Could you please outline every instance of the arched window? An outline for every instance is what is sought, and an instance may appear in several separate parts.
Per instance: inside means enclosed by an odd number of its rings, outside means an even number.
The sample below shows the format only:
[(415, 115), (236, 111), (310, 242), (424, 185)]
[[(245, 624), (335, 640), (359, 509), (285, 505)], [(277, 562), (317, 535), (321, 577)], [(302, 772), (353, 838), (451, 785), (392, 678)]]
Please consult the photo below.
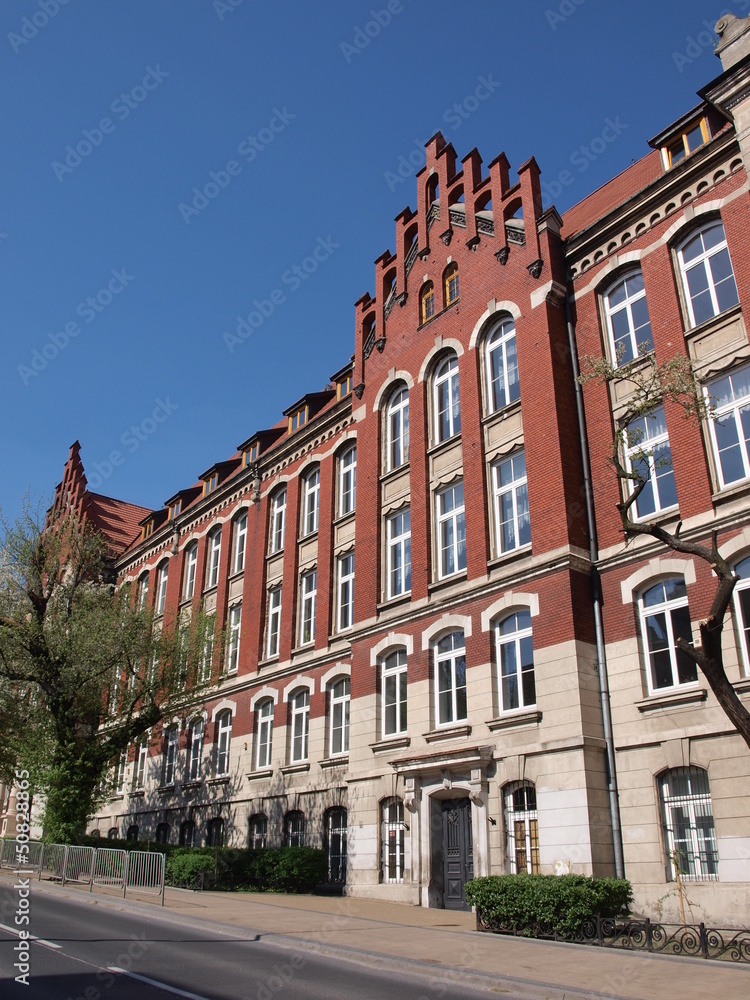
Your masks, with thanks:
[(354, 584), (355, 568), (355, 556), (353, 552), (337, 557), (337, 623), (339, 633), (353, 627)]
[(382, 724), (383, 738), (403, 733), (407, 731), (407, 657), (405, 649), (397, 649), (390, 653), (382, 662)]
[(300, 581), (300, 621), (299, 644), (303, 645), (314, 642), (315, 636), (315, 619), (317, 595), (317, 571), (313, 569), (302, 574)]
[(695, 767), (681, 767), (664, 772), (659, 779), (659, 788), (667, 863), (668, 878), (675, 878), (678, 870), (682, 879), (701, 880), (718, 880), (718, 851), (707, 771)]
[(509, 872), (515, 874), (521, 873), (538, 874), (540, 870), (537, 804), (535, 786), (529, 782), (518, 782), (507, 785), (504, 791), (506, 850), (506, 863)]
[(156, 843), (161, 844), (168, 844), (170, 836), (170, 827), (168, 823), (162, 822), (157, 825), (156, 832)]
[(282, 488), (275, 493), (271, 501), (270, 551), (273, 554), (282, 551), (284, 547), (285, 523), (287, 496), (286, 488)]
[(175, 725), (167, 729), (164, 740), (164, 762), (163, 785), (173, 785), (175, 780), (176, 766), (178, 743), (178, 727)]
[(356, 504), (356, 445), (352, 445), (342, 452), (339, 458), (339, 516), (353, 512)]
[(459, 270), (457, 262), (452, 262), (445, 270), (443, 274), (443, 280), (444, 302), (446, 307), (454, 303), (459, 297)]
[(284, 818), (284, 844), (288, 847), (299, 847), (304, 846), (305, 834), (305, 820), (304, 813), (299, 810), (294, 810), (287, 813)]
[(233, 548), (232, 573), (241, 573), (244, 569), (248, 519), (247, 515), (247, 511), (243, 511), (235, 520), (233, 526), (233, 533), (234, 541)]
[(116, 827), (109, 828), (108, 835), (107, 834), (108, 839), (119, 839), (119, 829)]
[(250, 849), (258, 850), (267, 848), (267, 818), (264, 814), (260, 813), (251, 816), (249, 820), (249, 830), (248, 845)]
[(265, 769), (271, 767), (272, 751), (272, 738), (274, 711), (274, 702), (270, 698), (261, 702), (256, 709), (256, 770)]
[(676, 644), (676, 639), (680, 637), (692, 642), (692, 630), (685, 581), (681, 576), (659, 582), (644, 592), (639, 600), (642, 636), (648, 660), (648, 680), (650, 690), (657, 691), (682, 685), (695, 683), (697, 679), (697, 666)]
[(291, 696), (289, 704), (290, 714), (290, 758), (292, 763), (307, 761), (308, 751), (309, 717), (309, 693), (306, 688), (299, 690)]
[(225, 710), (219, 714), (216, 720), (216, 775), (219, 776), (229, 774), (229, 769), (230, 749), (232, 725), (232, 715), (230, 710)]
[(516, 612), (496, 624), (495, 629), (496, 653), (501, 712), (530, 708), (536, 704), (536, 698), (530, 610), (524, 609)]
[(282, 594), (282, 586), (278, 584), (270, 589), (267, 596), (267, 630), (266, 653), (268, 659), (279, 655), (279, 642), (281, 618)]
[(388, 471), (401, 467), (409, 461), (409, 391), (406, 385), (402, 384), (391, 394), (386, 409), (386, 466)]
[(386, 517), (386, 533), (387, 593), (388, 598), (393, 598), (408, 593), (411, 589), (411, 541), (410, 508), (403, 508)]
[(740, 638), (741, 657), (745, 675), (750, 674), (750, 555), (735, 565), (734, 570), (735, 574), (739, 579), (735, 587), (733, 597)]
[(460, 433), (461, 429), (459, 384), (458, 361), (455, 353), (451, 353), (442, 360), (435, 371), (433, 379), (433, 404), (435, 420), (435, 441), (440, 442), (446, 440)]
[(201, 776), (201, 767), (204, 732), (204, 722), (202, 718), (197, 718), (192, 721), (189, 728), (188, 739), (188, 760), (187, 775), (189, 781), (197, 781)]
[(678, 257), (688, 309), (690, 325), (695, 326), (725, 311), (738, 303), (738, 294), (723, 225), (720, 220), (714, 220), (689, 236), (678, 248)]
[(455, 724), (467, 720), (466, 665), (464, 631), (458, 630), (445, 635), (434, 644), (435, 709), (436, 719), (439, 726)]
[(206, 847), (224, 847), (224, 820), (220, 817), (215, 817), (208, 821), (206, 831)]
[(194, 594), (197, 562), (197, 556), (198, 548), (197, 543), (193, 543), (185, 549), (184, 564), (183, 595), (183, 600), (191, 600)]
[(216, 528), (208, 535), (208, 548), (206, 578), (206, 587), (210, 589), (217, 586), (218, 582), (220, 563), (221, 541), (221, 528)]
[(316, 531), (318, 527), (320, 484), (320, 467), (316, 467), (308, 472), (303, 481), (302, 514), (302, 534), (306, 536)]
[(195, 822), (191, 820), (186, 820), (181, 823), (179, 837), (179, 846), (190, 847), (196, 846), (195, 841), (195, 831), (196, 829)]
[(169, 564), (168, 560), (163, 560), (157, 568), (156, 601), (156, 613), (160, 615), (164, 613), (166, 602), (168, 576)]
[(126, 837), (126, 841), (137, 841), (139, 838), (139, 827), (137, 824), (133, 824), (128, 827)]
[(704, 390), (705, 395), (713, 408), (712, 417), (709, 424), (720, 484), (722, 488), (750, 477), (750, 365), (744, 365), (708, 383)]
[(420, 294), (420, 315), (421, 323), (424, 323), (435, 315), (435, 303), (434, 286), (432, 282), (428, 280), (422, 287)]
[(438, 577), (442, 579), (466, 569), (466, 542), (464, 488), (461, 481), (439, 491), (436, 495), (438, 558)]
[(487, 376), (489, 412), (494, 412), (521, 398), (516, 344), (516, 334), (514, 322), (511, 317), (505, 317), (492, 327), (485, 341), (485, 364)]
[(392, 883), (404, 882), (405, 861), (405, 834), (403, 801), (399, 798), (394, 797), (384, 800), (381, 804), (381, 869), (383, 882)]
[(343, 884), (346, 880), (347, 838), (347, 810), (342, 807), (335, 807), (327, 810), (324, 816), (324, 848), (327, 854), (328, 864), (328, 883)]
[(525, 450), (520, 450), (492, 465), (495, 517), (495, 528), (498, 555), (509, 552), (531, 543), (529, 504), (525, 456)]
[(349, 745), (350, 695), (350, 683), (349, 678), (341, 678), (329, 687), (329, 718), (330, 722), (329, 755), (334, 756), (348, 753)]
[[(677, 505), (677, 493), (664, 407), (659, 406), (650, 412), (630, 421), (624, 431), (625, 459), (626, 468), (647, 483), (635, 501), (636, 514), (639, 519)], [(637, 480), (628, 480), (628, 489), (631, 494), (636, 489)]]
[(612, 362), (616, 367), (626, 364), (634, 358), (653, 350), (653, 339), (642, 271), (638, 270), (619, 278), (604, 294), (603, 299)]
[(139, 576), (138, 581), (136, 595), (136, 604), (138, 609), (141, 610), (145, 608), (147, 600), (149, 587), (149, 574), (147, 570)]

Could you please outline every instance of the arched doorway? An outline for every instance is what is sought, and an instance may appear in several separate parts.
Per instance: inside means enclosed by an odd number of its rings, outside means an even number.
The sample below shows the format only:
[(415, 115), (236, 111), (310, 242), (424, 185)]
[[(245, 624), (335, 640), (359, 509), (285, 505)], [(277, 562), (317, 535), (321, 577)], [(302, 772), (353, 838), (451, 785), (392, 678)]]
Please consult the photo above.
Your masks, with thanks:
[(466, 882), (474, 877), (473, 841), (470, 798), (444, 799), (440, 804), (442, 822), (443, 904), (445, 909), (469, 910), (471, 908), (466, 900), (464, 888)]

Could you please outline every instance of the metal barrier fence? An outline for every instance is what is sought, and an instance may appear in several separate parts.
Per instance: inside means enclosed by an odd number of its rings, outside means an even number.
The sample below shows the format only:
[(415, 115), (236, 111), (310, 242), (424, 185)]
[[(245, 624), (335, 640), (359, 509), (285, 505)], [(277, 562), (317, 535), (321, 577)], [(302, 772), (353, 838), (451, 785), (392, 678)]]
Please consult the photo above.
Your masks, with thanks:
[(79, 882), (90, 885), (92, 880), (95, 855), (95, 849), (91, 847), (73, 846), (67, 846), (66, 850), (65, 865), (63, 871), (63, 885), (67, 882)]
[(16, 840), (3, 840), (0, 846), (0, 867), (5, 868), (16, 868)]
[(165, 875), (165, 856), (158, 852), (152, 852), (130, 851), (127, 860), (126, 887), (144, 893), (157, 895), (161, 894), (163, 903)]
[(125, 883), (127, 860), (127, 851), (120, 849), (96, 849), (91, 887), (93, 889), (93, 884), (121, 888), (125, 889)]
[(39, 869), (39, 881), (43, 878), (57, 879), (62, 880), (65, 871), (66, 863), (66, 855), (67, 849), (64, 845), (48, 844), (43, 844), (43, 850), (42, 857)]

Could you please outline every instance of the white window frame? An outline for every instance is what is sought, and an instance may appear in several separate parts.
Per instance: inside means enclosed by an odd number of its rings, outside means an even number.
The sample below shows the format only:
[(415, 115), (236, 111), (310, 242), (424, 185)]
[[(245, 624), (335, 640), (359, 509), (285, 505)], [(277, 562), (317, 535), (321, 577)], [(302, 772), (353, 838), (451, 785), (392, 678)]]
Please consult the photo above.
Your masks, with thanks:
[(248, 518), (247, 511), (243, 511), (234, 521), (233, 525), (234, 533), (233, 573), (237, 574), (244, 571), (245, 561), (245, 554), (247, 535)]
[(156, 614), (160, 615), (164, 613), (166, 601), (169, 565), (169, 560), (164, 560), (157, 569), (157, 589)]
[[(658, 694), (682, 688), (695, 686), (698, 682), (697, 667), (692, 663), (692, 672), (696, 675), (689, 680), (681, 681), (679, 677), (678, 651), (675, 642), (673, 612), (685, 609), (691, 622), (687, 595), (670, 599), (669, 597), (653, 604), (645, 604), (645, 597), (660, 586), (664, 586), (665, 592), (669, 584), (680, 583), (685, 587), (685, 581), (681, 576), (655, 582), (644, 588), (638, 599), (641, 632), (647, 668), (648, 689), (651, 694)], [(656, 686), (654, 677), (655, 655), (663, 652), (666, 647), (668, 651), (672, 683)], [(652, 650), (649, 641), (648, 619), (664, 616), (664, 625), (662, 630), (668, 644)], [(654, 628), (660, 628), (659, 623), (654, 622)], [(686, 661), (685, 666), (690, 667)]]
[[(535, 785), (527, 780), (507, 785), (504, 790), (504, 808), (506, 832), (506, 862), (508, 870), (511, 874), (519, 874), (518, 824), (523, 823), (524, 852), (526, 860), (524, 871), (528, 874), (538, 874), (540, 870), (538, 812)], [(521, 810), (515, 807), (515, 793), (524, 790), (524, 806)], [(529, 792), (533, 792), (534, 808), (528, 805)]]
[[(653, 337), (643, 276), (641, 269), (635, 269), (619, 277), (606, 291), (603, 296), (603, 305), (612, 362), (615, 368), (624, 366), (634, 359), (653, 350)], [(615, 339), (614, 320), (621, 315), (625, 315), (627, 323), (627, 334), (619, 341), (625, 344), (625, 349), (618, 356), (618, 346)], [(634, 305), (641, 301), (646, 301), (647, 323), (637, 328), (633, 310)], [(611, 300), (621, 287), (624, 291), (624, 299), (615, 303)], [(639, 277), (642, 287), (632, 292), (629, 284)], [(645, 331), (648, 327), (648, 337), (640, 331)]]
[[(693, 298), (690, 291), (688, 280), (689, 272), (701, 266), (706, 278), (712, 313), (699, 322), (706, 322), (736, 305), (739, 299), (724, 308), (720, 308), (716, 292), (717, 285), (711, 267), (711, 258), (725, 251), (728, 259), (735, 290), (735, 296), (737, 296), (736, 280), (722, 220), (714, 219), (688, 235), (678, 248), (677, 253), (685, 299), (691, 328), (699, 324), (695, 315)], [(704, 248), (698, 256), (686, 263), (684, 259), (684, 249), (700, 235)], [(704, 235), (715, 228), (721, 228), (723, 236), (721, 241), (709, 249), (705, 249)], [(727, 277), (721, 281), (728, 281)]]
[[(676, 876), (674, 856), (676, 852), (681, 880), (698, 881), (719, 881), (719, 856), (708, 775), (704, 769), (693, 767), (681, 767), (664, 772), (659, 779), (659, 795), (666, 852), (668, 856), (668, 871), (674, 880)], [(687, 782), (688, 790), (683, 794), (673, 791), (670, 780), (678, 777)], [(694, 786), (704, 785), (704, 790), (696, 790)], [(688, 851), (680, 850), (679, 844), (684, 844)]]
[(351, 445), (341, 455), (339, 461), (339, 516), (343, 516), (354, 512), (356, 505), (356, 482), (357, 452), (356, 445)]
[(221, 544), (221, 537), (222, 533), (220, 527), (209, 534), (208, 543), (207, 568), (207, 590), (217, 586), (218, 582), (220, 566)]
[(300, 646), (314, 643), (315, 637), (316, 602), (317, 590), (317, 571), (314, 569), (302, 574), (300, 582), (300, 619), (299, 642)]
[[(496, 622), (495, 631), (497, 678), (500, 710), (503, 714), (514, 711), (524, 711), (536, 706), (535, 673), (530, 609), (520, 609)], [(531, 652), (530, 665), (528, 659), (524, 663), (524, 652)], [(530, 682), (533, 693), (526, 688)], [(503, 631), (505, 626), (509, 631)]]
[[(434, 687), (436, 728), (456, 725), (467, 721), (468, 716), (467, 695), (465, 636), (463, 630), (457, 629), (442, 636), (433, 643), (434, 661)], [(447, 713), (443, 711), (443, 704), (440, 697), (444, 694), (449, 694), (450, 700)], [(452, 642), (451, 649), (440, 652), (439, 646), (449, 638)], [(443, 684), (443, 667), (447, 667), (448, 675), (448, 685)], [(463, 670), (463, 684), (461, 680), (461, 670)]]
[(183, 600), (187, 601), (192, 599), (194, 595), (197, 563), (197, 543), (192, 543), (186, 551), (185, 576), (185, 582)]
[(410, 508), (403, 508), (390, 514), (386, 518), (386, 557), (387, 597), (390, 599), (410, 593), (411, 589), (411, 543)]
[(205, 638), (202, 656), (201, 655), (199, 681), (204, 683), (210, 680), (213, 664), (214, 636), (215, 621), (213, 615), (207, 625), (208, 630)]
[[(439, 443), (450, 439), (459, 434), (461, 430), (459, 373), (457, 356), (453, 353), (443, 359), (437, 367), (433, 377), (433, 398), (435, 442)], [(441, 419), (445, 413), (445, 425)], [(444, 408), (442, 402), (447, 404)]]
[[(514, 320), (510, 317), (506, 317), (496, 324), (488, 334), (485, 344), (485, 364), (487, 380), (488, 404), (488, 413), (494, 413), (512, 404), (520, 398), (520, 385), (516, 345), (516, 332)], [(501, 369), (495, 379), (493, 361), (496, 355), (500, 358)], [(510, 366), (508, 357), (511, 349), (515, 355), (515, 363)]]
[[(734, 572), (738, 579), (734, 590), (733, 597), (737, 626), (739, 634), (741, 659), (744, 676), (750, 675), (750, 557), (746, 556), (734, 565)], [(747, 601), (747, 616), (742, 606), (743, 596)]]
[(229, 773), (231, 741), (232, 725), (232, 715), (231, 710), (225, 710), (217, 717), (216, 724), (217, 728), (216, 749), (216, 776), (223, 776)]
[(256, 771), (271, 768), (273, 727), (275, 707), (273, 700), (269, 698), (260, 703), (256, 709)]
[[(663, 481), (669, 476), (674, 484), (674, 492), (676, 498), (676, 486), (666, 419), (663, 404), (643, 416), (631, 420), (623, 432), (625, 467), (631, 473), (639, 462), (646, 463), (648, 470), (648, 482), (651, 488), (645, 487), (630, 510), (635, 514), (634, 520), (645, 520), (664, 511), (678, 508), (677, 502), (663, 503), (662, 495), (667, 487)], [(654, 510), (641, 512), (640, 503), (645, 494), (653, 499)], [(637, 485), (635, 481), (629, 480), (627, 484), (628, 495), (632, 495)], [(658, 430), (661, 425), (664, 429)]]
[(282, 586), (278, 585), (271, 588), (268, 592), (268, 620), (266, 654), (268, 659), (279, 655), (280, 630), (281, 618), (282, 596)]
[(116, 794), (122, 794), (124, 790), (126, 778), (127, 766), (127, 753), (123, 752), (119, 756), (117, 761), (114, 788)]
[(381, 806), (381, 859), (382, 877), (384, 883), (403, 883), (406, 865), (404, 807), (403, 799), (393, 797), (382, 801)]
[(405, 384), (391, 394), (386, 409), (386, 465), (387, 471), (393, 471), (409, 462), (409, 389)]
[[(703, 389), (707, 405), (712, 406), (711, 418), (708, 420), (719, 485), (722, 488), (743, 482), (750, 477), (750, 447), (745, 437), (742, 424), (742, 411), (750, 407), (750, 366), (744, 365), (710, 381)], [(723, 464), (716, 431), (716, 423), (730, 422), (736, 438), (736, 443), (742, 462), (744, 476), (727, 480)], [(732, 397), (729, 402), (712, 405), (713, 401), (719, 399), (712, 392), (712, 388), (724, 380), (728, 381)], [(737, 395), (735, 381), (740, 374), (747, 374), (749, 392), (744, 395)]]
[(169, 786), (174, 785), (176, 771), (178, 738), (178, 729), (175, 724), (167, 730), (164, 766), (164, 785)]
[(350, 714), (350, 681), (348, 677), (344, 677), (329, 686), (329, 756), (333, 757), (348, 754), (349, 748)]
[[(389, 653), (381, 662), (382, 738), (386, 739), (406, 733), (408, 724), (407, 683), (407, 653), (403, 647)], [(393, 724), (389, 724), (389, 716), (393, 717)]]
[(202, 754), (205, 730), (205, 724), (202, 718), (192, 720), (189, 730), (188, 759), (188, 766), (187, 777), (189, 781), (199, 780), (201, 775)]
[(285, 846), (290, 847), (304, 846), (306, 822), (304, 813), (299, 809), (287, 812), (284, 817), (284, 832)]
[(290, 723), (290, 763), (297, 763), (306, 761), (308, 757), (310, 702), (309, 692), (305, 687), (294, 692), (289, 701)]
[(148, 740), (144, 735), (138, 742), (136, 746), (136, 761), (134, 771), (134, 790), (143, 790), (145, 787), (149, 747)]
[(320, 487), (320, 468), (316, 467), (305, 476), (303, 483), (303, 527), (302, 536), (305, 537), (312, 534), (318, 530)]
[(143, 610), (146, 606), (149, 588), (149, 573), (146, 571), (139, 576), (138, 580), (136, 600), (138, 610)]
[(271, 506), (271, 520), (270, 553), (273, 554), (283, 551), (284, 547), (287, 494), (286, 488), (282, 488), (275, 493), (272, 499)]
[[(438, 491), (435, 497), (436, 502), (438, 579), (444, 579), (462, 572), (466, 569), (467, 552), (466, 547), (465, 514), (464, 492), (463, 481), (458, 481)], [(445, 504), (450, 496), (454, 505), (451, 509), (445, 509)]]
[(266, 848), (267, 838), (268, 821), (266, 815), (262, 813), (255, 813), (249, 817), (249, 849), (258, 850)]
[[(493, 499), (497, 553), (501, 555), (530, 545), (530, 515), (528, 497), (527, 475), (524, 449), (521, 449), (493, 464), (492, 469)], [(509, 497), (512, 512), (508, 520), (503, 519), (503, 501)], [(501, 479), (504, 470), (510, 467), (512, 479), (507, 484), (502, 484)], [(506, 542), (504, 528), (506, 524), (512, 527), (512, 537)], [(520, 458), (523, 462), (523, 473), (518, 475), (516, 466)]]
[(338, 632), (346, 631), (353, 628), (355, 563), (354, 552), (350, 552), (337, 558), (338, 594)]

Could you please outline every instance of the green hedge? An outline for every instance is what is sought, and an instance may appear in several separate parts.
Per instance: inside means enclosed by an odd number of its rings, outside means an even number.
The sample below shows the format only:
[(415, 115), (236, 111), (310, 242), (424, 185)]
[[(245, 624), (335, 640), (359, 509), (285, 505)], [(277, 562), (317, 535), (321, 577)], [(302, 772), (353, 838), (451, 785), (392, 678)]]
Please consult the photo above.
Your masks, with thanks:
[(325, 881), (327, 870), (327, 859), (324, 851), (305, 847), (253, 849), (173, 848), (166, 850), (166, 878), (168, 884), (229, 890), (246, 889), (294, 893), (312, 892), (317, 884)]
[(582, 875), (536, 875), (520, 874), (476, 878), (465, 885), (467, 902), (476, 906), (481, 922), (491, 929), (513, 931), (528, 936), (539, 934), (556, 934), (567, 937), (576, 935), (585, 920), (598, 914), (604, 917), (614, 917), (626, 914), (633, 897), (630, 883), (624, 879), (587, 877)]

